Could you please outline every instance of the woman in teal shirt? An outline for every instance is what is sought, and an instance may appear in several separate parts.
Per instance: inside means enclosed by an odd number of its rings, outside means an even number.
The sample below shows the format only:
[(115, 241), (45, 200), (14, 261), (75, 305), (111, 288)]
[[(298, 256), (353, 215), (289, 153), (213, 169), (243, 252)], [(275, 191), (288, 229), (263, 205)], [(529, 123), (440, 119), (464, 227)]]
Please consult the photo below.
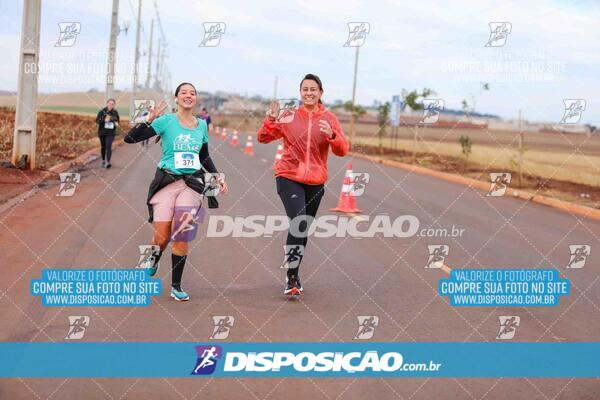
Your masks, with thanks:
[(159, 246), (160, 252), (148, 254), (142, 265), (148, 268), (151, 276), (156, 275), (160, 266), (159, 260), (169, 241), (173, 239), (172, 250), (172, 283), (170, 296), (178, 301), (188, 301), (190, 296), (181, 288), (181, 280), (188, 251), (189, 234), (184, 233), (199, 215), (205, 190), (205, 173), (216, 174), (220, 192), (227, 193), (228, 187), (217, 171), (208, 153), (208, 133), (206, 123), (192, 114), (196, 101), (196, 89), (191, 83), (181, 83), (175, 91), (175, 101), (177, 105), (177, 112), (160, 116), (168, 106), (163, 102), (149, 111), (144, 123), (139, 124), (130, 131), (125, 138), (126, 143), (137, 143), (159, 134), (162, 141), (162, 154), (154, 179), (151, 183), (147, 202), (150, 215), (149, 221), (153, 223), (154, 230), (153, 245)]

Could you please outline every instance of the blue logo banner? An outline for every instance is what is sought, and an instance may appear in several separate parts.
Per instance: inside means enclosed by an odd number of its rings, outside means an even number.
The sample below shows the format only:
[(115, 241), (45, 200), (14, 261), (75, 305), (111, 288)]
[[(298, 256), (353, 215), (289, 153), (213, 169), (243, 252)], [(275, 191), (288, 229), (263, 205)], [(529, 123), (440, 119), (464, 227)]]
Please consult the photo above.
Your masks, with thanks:
[(217, 345), (212, 343), (0, 343), (0, 377), (244, 377), (461, 377), (472, 378), (495, 377), (584, 378), (600, 377), (600, 343), (393, 343), (389, 342), (355, 343), (263, 343), (232, 343), (222, 342)]

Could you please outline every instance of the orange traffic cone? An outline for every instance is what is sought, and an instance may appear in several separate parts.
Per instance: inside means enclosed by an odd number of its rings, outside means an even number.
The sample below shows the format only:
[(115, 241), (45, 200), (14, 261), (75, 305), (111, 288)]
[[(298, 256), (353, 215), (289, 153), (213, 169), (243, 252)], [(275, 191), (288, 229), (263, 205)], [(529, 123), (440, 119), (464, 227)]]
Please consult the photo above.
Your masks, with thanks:
[(244, 153), (250, 155), (251, 155), (255, 154), (253, 152), (253, 146), (252, 137), (249, 135), (247, 139), (246, 148), (245, 146)]
[[(221, 134), (221, 129), (218, 125), (216, 128), (215, 134), (218, 136)], [(209, 133), (211, 133), (210, 130)]]
[(279, 144), (277, 148), (277, 152), (275, 158), (275, 163), (276, 165), (277, 161), (281, 159), (283, 154), (283, 145)]
[(223, 128), (222, 130), (221, 139), (222, 141), (226, 141), (227, 137), (226, 128)]
[(239, 143), (238, 139), (237, 130), (235, 130), (234, 129), (233, 134), (230, 144), (233, 146), (237, 146)]
[(359, 213), (362, 211), (356, 207), (356, 204), (354, 194), (352, 190), (352, 180), (351, 176), (352, 172), (352, 164), (348, 163), (343, 183), (343, 185), (338, 204), (336, 208), (331, 209), (331, 211), (350, 213)]

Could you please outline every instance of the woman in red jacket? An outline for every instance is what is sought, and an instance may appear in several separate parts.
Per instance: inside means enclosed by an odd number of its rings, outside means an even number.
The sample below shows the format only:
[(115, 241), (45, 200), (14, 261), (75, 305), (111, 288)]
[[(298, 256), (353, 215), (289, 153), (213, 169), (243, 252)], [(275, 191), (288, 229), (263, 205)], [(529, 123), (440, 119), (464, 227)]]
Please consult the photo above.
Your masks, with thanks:
[(259, 143), (268, 143), (274, 140), (283, 139), (284, 150), (281, 159), (276, 162), (275, 171), (277, 191), (283, 203), (289, 220), (297, 218), (301, 221), (299, 224), (291, 223), (286, 242), (284, 266), (288, 270), (284, 294), (299, 295), (303, 291), (298, 274), (299, 268), (307, 242), (307, 234), (310, 222), (316, 215), (324, 190), (324, 184), (327, 179), (327, 161), (329, 149), (337, 156), (343, 156), (348, 152), (349, 144), (342, 131), (337, 117), (322, 104), (323, 87), (319, 77), (309, 73), (300, 82), (300, 95), (302, 103), (290, 123), (277, 123), (277, 103), (272, 104), (257, 135)]

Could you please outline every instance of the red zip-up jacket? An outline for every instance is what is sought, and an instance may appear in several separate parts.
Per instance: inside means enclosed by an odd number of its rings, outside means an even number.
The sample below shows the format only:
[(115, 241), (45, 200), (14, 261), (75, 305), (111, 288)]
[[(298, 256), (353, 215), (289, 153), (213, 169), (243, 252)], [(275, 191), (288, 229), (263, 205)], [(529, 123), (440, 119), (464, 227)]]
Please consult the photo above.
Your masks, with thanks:
[[(296, 112), (292, 122), (284, 124), (271, 121), (266, 117), (257, 134), (257, 141), (265, 144), (283, 137), (283, 155), (275, 164), (275, 176), (281, 176), (294, 181), (311, 185), (318, 185), (327, 182), (327, 160), (330, 146), (334, 154), (341, 157), (345, 156), (349, 148), (349, 144), (340, 126), (337, 116), (321, 104), (310, 114), (302, 105)], [(330, 140), (319, 128), (319, 120), (326, 120), (330, 125), (334, 134)]]

